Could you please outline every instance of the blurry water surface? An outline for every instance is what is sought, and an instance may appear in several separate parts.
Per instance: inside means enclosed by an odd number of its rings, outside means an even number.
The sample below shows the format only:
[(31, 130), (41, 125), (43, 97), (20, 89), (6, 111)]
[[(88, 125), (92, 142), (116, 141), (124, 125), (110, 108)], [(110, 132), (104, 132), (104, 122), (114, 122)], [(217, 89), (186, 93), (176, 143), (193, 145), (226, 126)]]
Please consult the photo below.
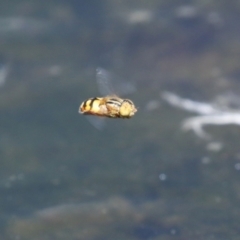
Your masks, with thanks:
[[(201, 139), (192, 132), (181, 131), (181, 122), (194, 114), (173, 107), (162, 100), (162, 92), (168, 91), (196, 101), (209, 102), (228, 93), (238, 95), (240, 91), (239, 70), (240, 54), (239, 27), (240, 5), (234, 1), (192, 1), (191, 5), (185, 5), (185, 1), (99, 1), (95, 0), (83, 1), (38, 1), (23, 1), (0, 2), (0, 187), (1, 239), (82, 239), (86, 240), (109, 239), (180, 239), (211, 240), (239, 239), (240, 157), (239, 126), (207, 126), (205, 130), (213, 137), (209, 140)], [(94, 128), (84, 116), (78, 114), (79, 105), (87, 98), (99, 96), (95, 76), (96, 67), (102, 67), (113, 73), (117, 81), (125, 81), (135, 85), (138, 90), (128, 96), (139, 107), (136, 116), (129, 120), (108, 119), (102, 132)], [(234, 110), (239, 108), (236, 100)]]

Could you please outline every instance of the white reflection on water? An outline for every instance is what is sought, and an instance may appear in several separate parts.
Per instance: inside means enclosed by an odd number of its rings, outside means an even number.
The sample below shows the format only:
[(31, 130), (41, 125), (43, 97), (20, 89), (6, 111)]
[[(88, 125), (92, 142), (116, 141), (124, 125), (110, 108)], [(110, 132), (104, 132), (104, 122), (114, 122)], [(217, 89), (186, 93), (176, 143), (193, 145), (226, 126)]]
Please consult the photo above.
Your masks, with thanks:
[[(206, 102), (200, 102), (189, 99), (183, 98), (173, 93), (169, 92), (165, 92), (162, 94), (162, 98), (171, 105), (185, 110), (191, 112), (195, 112), (203, 116), (190, 117), (183, 121), (182, 125), (182, 129), (186, 131), (189, 130), (193, 130), (196, 135), (201, 138), (207, 139), (211, 139), (211, 136), (202, 129), (206, 125), (229, 125), (231, 124), (240, 125), (240, 109), (235, 108), (237, 105), (240, 106), (240, 98), (232, 94), (221, 95), (217, 97), (215, 102), (210, 103)], [(234, 109), (231, 105), (235, 105)]]

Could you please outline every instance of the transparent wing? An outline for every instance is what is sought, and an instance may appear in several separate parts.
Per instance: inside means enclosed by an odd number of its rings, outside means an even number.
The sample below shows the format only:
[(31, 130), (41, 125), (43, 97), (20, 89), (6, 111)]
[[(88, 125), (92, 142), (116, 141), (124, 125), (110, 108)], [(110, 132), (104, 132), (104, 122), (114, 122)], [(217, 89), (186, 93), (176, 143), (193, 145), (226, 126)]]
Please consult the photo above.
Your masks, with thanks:
[(97, 68), (96, 71), (96, 78), (98, 86), (100, 93), (104, 96), (109, 95), (115, 93), (115, 92), (112, 85), (111, 81), (112, 77), (110, 73), (106, 70), (102, 68)]
[(100, 92), (103, 96), (115, 94), (119, 95), (123, 95), (132, 93), (136, 91), (136, 89), (134, 85), (132, 83), (124, 81), (115, 76), (108, 71), (100, 67), (96, 69), (96, 78), (98, 86)]
[(91, 124), (97, 129), (99, 130), (103, 130), (106, 124), (106, 123), (104, 118), (99, 118), (101, 117), (96, 118), (96, 116), (86, 116), (86, 117)]

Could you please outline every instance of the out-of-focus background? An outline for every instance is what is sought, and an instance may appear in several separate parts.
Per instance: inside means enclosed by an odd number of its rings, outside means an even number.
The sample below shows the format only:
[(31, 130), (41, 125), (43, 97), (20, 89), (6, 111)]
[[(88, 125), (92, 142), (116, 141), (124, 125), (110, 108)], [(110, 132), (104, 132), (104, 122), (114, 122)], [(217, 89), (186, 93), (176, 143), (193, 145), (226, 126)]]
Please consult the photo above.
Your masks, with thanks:
[[(202, 138), (193, 131), (183, 131), (181, 127), (184, 120), (198, 115), (177, 107), (162, 97), (166, 92), (192, 103), (201, 102), (214, 105), (215, 99), (223, 99), (217, 102), (219, 108), (226, 109), (225, 103), (234, 102), (232, 109), (227, 106), (227, 112), (238, 113), (240, 86), (240, 2), (232, 0), (213, 1), (153, 0), (148, 1), (132, 0), (53, 0), (11, 1), (1, 0), (0, 5), (0, 195), (0, 225), (1, 239), (28, 240), (72, 239), (97, 240), (127, 239), (132, 240), (184, 240), (188, 239), (211, 240), (239, 239), (240, 201), (240, 129), (238, 125), (208, 125), (203, 128), (212, 138)], [(87, 98), (99, 96), (95, 73), (97, 67), (105, 68), (115, 76), (113, 80), (126, 82), (136, 86), (136, 91), (127, 97), (133, 100), (139, 110), (131, 120), (108, 120), (104, 129), (100, 131), (93, 127), (86, 117), (78, 114), (79, 105)]]

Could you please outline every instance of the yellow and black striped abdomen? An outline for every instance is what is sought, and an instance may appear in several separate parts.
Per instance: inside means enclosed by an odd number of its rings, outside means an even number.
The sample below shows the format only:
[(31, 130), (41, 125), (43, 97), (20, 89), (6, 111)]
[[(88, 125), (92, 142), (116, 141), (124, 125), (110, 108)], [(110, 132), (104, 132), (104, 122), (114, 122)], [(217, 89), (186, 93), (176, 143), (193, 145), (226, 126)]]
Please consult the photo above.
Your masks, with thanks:
[(102, 98), (94, 97), (96, 98), (91, 98), (85, 101), (80, 105), (79, 112), (83, 114), (93, 114), (99, 112), (100, 108), (100, 106)]

